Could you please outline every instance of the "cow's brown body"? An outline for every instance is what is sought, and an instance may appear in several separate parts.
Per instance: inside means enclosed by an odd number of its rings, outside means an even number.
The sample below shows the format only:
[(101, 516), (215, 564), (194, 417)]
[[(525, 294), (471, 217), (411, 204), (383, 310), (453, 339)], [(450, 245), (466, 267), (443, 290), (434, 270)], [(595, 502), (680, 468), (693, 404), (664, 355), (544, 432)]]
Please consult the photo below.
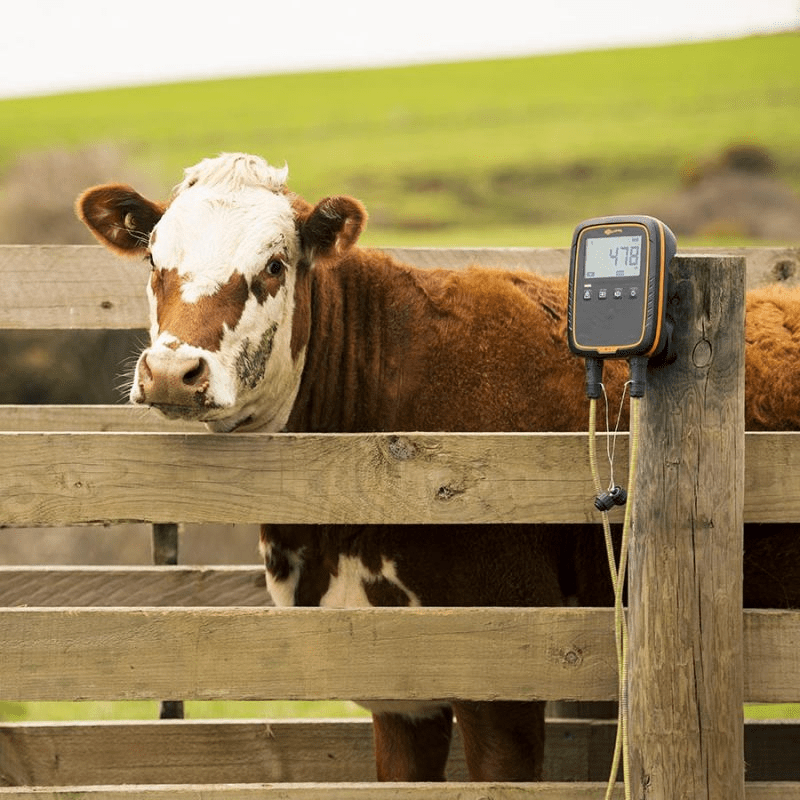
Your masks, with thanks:
[[(139, 360), (131, 400), (158, 407), (170, 416), (204, 420), (214, 430), (284, 430), (318, 432), (395, 431), (577, 431), (587, 427), (583, 364), (566, 349), (565, 280), (475, 268), (466, 271), (418, 270), (354, 245), (366, 218), (362, 206), (350, 198), (330, 198), (313, 207), (285, 191), (284, 175), (251, 156), (225, 156), (190, 169), (171, 206), (151, 203), (126, 187), (97, 187), (79, 199), (79, 214), (103, 243), (119, 252), (151, 256), (152, 343)], [(460, 526), (435, 529), (419, 526), (264, 526), (261, 534), (269, 588), (277, 604), (288, 605), (540, 606), (561, 604), (570, 594), (586, 605), (609, 604), (611, 590), (598, 526)], [(475, 780), (528, 780), (541, 778), (543, 743), (543, 703), (477, 703), (466, 700), (456, 703), (373, 704), (378, 776), (387, 780), (443, 780), (454, 708), (462, 732), (470, 775)], [(745, 597), (748, 605), (800, 605), (800, 592), (789, 565), (800, 561), (790, 528), (747, 528)], [(608, 363), (605, 377), (612, 407), (616, 409), (627, 372), (624, 364)], [(753, 400), (761, 428), (776, 418), (797, 428), (800, 420), (777, 415)], [(780, 548), (788, 562), (773, 570), (766, 554)], [(756, 351), (764, 334), (758, 333), (748, 347)]]

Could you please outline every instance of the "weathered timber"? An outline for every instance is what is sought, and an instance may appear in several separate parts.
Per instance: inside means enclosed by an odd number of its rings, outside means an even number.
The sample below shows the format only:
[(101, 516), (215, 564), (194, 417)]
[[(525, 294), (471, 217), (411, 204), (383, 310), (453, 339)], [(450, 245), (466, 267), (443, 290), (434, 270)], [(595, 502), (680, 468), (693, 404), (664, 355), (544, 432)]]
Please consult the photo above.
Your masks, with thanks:
[[(0, 524), (7, 526), (49, 526), (108, 521), (192, 522), (377, 523), (400, 520), (409, 523), (590, 521), (593, 517), (591, 478), (585, 456), (584, 434), (240, 434), (233, 436), (196, 433), (157, 434), (93, 433), (0, 433)], [(559, 504), (541, 503), (541, 497), (559, 496)]]
[[(554, 608), (530, 609), (301, 609), (193, 608), (185, 609), (0, 608), (0, 640), (5, 644), (0, 665), (0, 700), (152, 699), (171, 695), (192, 699), (422, 699), (429, 698), (610, 700), (617, 694), (611, 609)], [(747, 702), (800, 702), (800, 612), (745, 611), (743, 653), (747, 668), (744, 693)]]
[(108, 567), (104, 566), (54, 567), (0, 567), (0, 606), (70, 607), (203, 606), (215, 607), (236, 606), (272, 606), (265, 584), (264, 568), (255, 566), (175, 567)]
[(184, 432), (208, 432), (205, 424), (167, 419), (156, 410), (128, 405), (0, 405), (0, 432), (165, 432), (169, 433)]
[[(1, 245), (0, 254), (0, 329), (139, 329), (148, 327), (148, 313), (144, 289), (149, 268), (146, 263), (116, 257), (100, 245)], [(385, 248), (396, 257), (419, 267), (462, 268), (475, 263), (509, 269), (521, 269), (548, 274), (567, 274), (569, 251), (565, 248), (541, 248)], [(793, 286), (800, 276), (800, 248), (705, 248), (703, 253), (744, 255), (748, 261), (748, 288), (779, 281)]]
[[(586, 459), (586, 434), (240, 434), (234, 437), (201, 433), (0, 432), (0, 527), (53, 526), (112, 521), (263, 523), (332, 522), (377, 523), (400, 518), (409, 523), (494, 522), (596, 522), (591, 499), (595, 495)], [(792, 522), (800, 518), (800, 433), (750, 433), (746, 434), (745, 522)], [(617, 468), (623, 471), (627, 456), (627, 434), (617, 439)], [(69, 419), (66, 412), (48, 416), (48, 425)], [(541, 497), (558, 495), (559, 504), (540, 503)]]
[(800, 611), (749, 610), (744, 612), (743, 629), (745, 674), (743, 679), (746, 702), (767, 703), (800, 702), (800, 628), (796, 623), (800, 622)]
[[(331, 784), (305, 783), (298, 784), (272, 783), (268, 784), (158, 785), (89, 786), (54, 788), (33, 787), (0, 789), (0, 796), (5, 800), (130, 800), (137, 798), (144, 800), (410, 800), (430, 800), (432, 793), (431, 783), (335, 783)], [(603, 795), (605, 785), (598, 783), (483, 783), (479, 784), (455, 782), (435, 785), (435, 797), (439, 800), (480, 800), (487, 797), (493, 800), (595, 800)], [(777, 800), (779, 795), (753, 794), (754, 800)], [(620, 786), (613, 794), (613, 800), (622, 800), (623, 794)], [(787, 794), (782, 797), (786, 800), (793, 800), (800, 795)]]
[[(431, 786), (426, 784), (396, 783), (354, 783), (321, 785), (317, 783), (293, 784), (267, 784), (161, 785), (157, 786), (139, 785), (48, 788), (37, 787), (0, 789), (0, 796), (5, 800), (95, 800), (152, 800), (271, 800), (350, 800), (431, 800)], [(436, 800), (480, 800), (485, 797), (494, 800), (595, 800), (604, 796), (605, 784), (598, 782), (573, 783), (549, 782), (531, 784), (487, 783), (478, 784), (453, 782), (435, 785)], [(745, 794), (746, 800), (800, 800), (800, 783), (771, 782), (748, 784)], [(610, 800), (623, 800), (623, 787), (618, 783)]]
[(616, 686), (610, 639), (610, 618), (608, 609), (404, 609), (376, 608), (352, 610), (314, 609), (159, 609), (49, 609), (18, 608), (0, 610), (0, 639), (4, 646), (0, 664), (0, 700), (141, 699), (171, 696), (187, 699), (427, 699), (431, 698), (518, 699), (575, 698), (610, 699)]
[(743, 722), (744, 677), (742, 638), (742, 556), (745, 461), (744, 428), (744, 259), (677, 259), (672, 265), (669, 310), (675, 322), (673, 345), (677, 360), (667, 366), (649, 371), (647, 392), (642, 407), (641, 452), (637, 470), (629, 578), (631, 780), (636, 793), (644, 792), (650, 800), (671, 800), (676, 797), (734, 800), (744, 799)]
[[(112, 784), (306, 782), (353, 782), (375, 780), (374, 750), (371, 719), (364, 718), (341, 720), (231, 720), (178, 722), (0, 723), (0, 775), (7, 785), (51, 786)], [(615, 720), (548, 720), (543, 779), (553, 781), (600, 781), (607, 775), (614, 744)], [(800, 766), (795, 755), (800, 738), (800, 724), (794, 719), (778, 722), (756, 721), (745, 724), (745, 754), (748, 780), (800, 780)], [(456, 723), (447, 771), (449, 781), (468, 781), (459, 731)]]

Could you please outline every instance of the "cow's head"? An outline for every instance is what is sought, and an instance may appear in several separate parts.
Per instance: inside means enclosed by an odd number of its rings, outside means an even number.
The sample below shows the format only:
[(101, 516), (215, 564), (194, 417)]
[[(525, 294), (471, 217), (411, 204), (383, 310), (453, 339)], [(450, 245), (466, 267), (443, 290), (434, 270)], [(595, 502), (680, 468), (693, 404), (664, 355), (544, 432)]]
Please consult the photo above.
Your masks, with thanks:
[(77, 199), (77, 213), (100, 242), (119, 254), (149, 259), (151, 271), (148, 287), (151, 344), (138, 359), (130, 395), (131, 403), (154, 406), (169, 417), (202, 420), (214, 430), (279, 430), (286, 424), (300, 384), (310, 326), (310, 274), (316, 260), (335, 257), (354, 245), (366, 221), (366, 211), (358, 201), (345, 197), (328, 198), (313, 207), (286, 189), (287, 168), (275, 169), (256, 156), (225, 154), (188, 168), (169, 205), (151, 202), (126, 185), (106, 185), (89, 189)]

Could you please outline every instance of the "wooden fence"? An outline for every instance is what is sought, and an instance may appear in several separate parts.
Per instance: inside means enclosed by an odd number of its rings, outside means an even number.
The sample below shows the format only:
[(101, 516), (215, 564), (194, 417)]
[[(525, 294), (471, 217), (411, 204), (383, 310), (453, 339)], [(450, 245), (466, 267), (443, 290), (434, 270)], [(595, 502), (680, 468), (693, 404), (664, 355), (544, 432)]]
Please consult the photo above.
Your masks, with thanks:
[[(617, 692), (612, 613), (610, 609), (277, 609), (265, 607), (262, 570), (249, 567), (64, 568), (43, 566), (0, 569), (0, 700), (221, 699), (313, 699), (428, 698), (612, 700)], [(592, 488), (583, 434), (519, 434), (212, 435), (124, 407), (14, 407), (0, 407), (0, 524), (6, 528), (109, 523), (125, 520), (172, 522), (565, 522), (590, 521)], [(448, 785), (374, 784), (370, 725), (363, 720), (345, 721), (172, 721), (84, 723), (0, 723), (0, 797), (270, 797), (299, 799), (387, 798), (601, 798), (610, 761), (615, 725), (610, 721), (549, 720), (545, 784), (468, 784), (456, 740)], [(796, 723), (748, 723), (731, 731), (729, 710), (753, 702), (800, 702), (800, 612), (744, 611), (742, 627), (713, 619), (720, 585), (741, 589), (741, 575), (719, 574), (708, 584), (700, 564), (696, 593), (712, 588), (701, 635), (688, 634), (688, 647), (730, 648), (707, 661), (694, 651), (694, 685), (671, 684), (671, 699), (638, 681), (631, 686), (633, 709), (651, 702), (670, 705), (672, 715), (688, 715), (706, 765), (689, 759), (700, 797), (800, 798)], [(145, 266), (115, 259), (97, 247), (1, 247), (0, 254), (0, 328), (138, 328), (146, 325)], [(800, 521), (800, 442), (795, 434), (733, 434), (744, 441), (744, 491), (718, 495), (713, 502), (731, 504), (733, 524), (714, 533), (741, 564), (741, 521)], [(547, 272), (566, 271), (566, 250), (398, 250), (407, 261), (456, 266), (472, 261)], [(672, 740), (688, 737), (671, 716), (666, 748), (640, 720), (636, 752), (643, 768), (633, 796), (668, 797), (670, 777), (683, 781)], [(748, 251), (748, 285), (789, 278), (800, 260), (797, 251)], [(684, 280), (721, 268), (741, 277), (742, 259), (680, 256), (675, 262)], [(671, 645), (660, 649), (659, 660), (676, 669), (687, 652)], [(727, 655), (742, 667), (730, 677), (711, 673)], [(728, 334), (705, 321), (703, 334), (710, 347)], [(678, 433), (670, 439), (672, 466), (681, 464)], [(691, 620), (692, 608), (668, 608), (670, 618)], [(638, 562), (648, 569), (648, 542), (639, 542)], [(638, 608), (638, 615), (665, 616), (664, 609)], [(721, 707), (727, 716), (721, 732), (713, 714)], [(640, 656), (649, 648), (631, 629)], [(541, 504), (541, 495), (559, 497), (557, 504)], [(698, 280), (698, 292), (710, 292), (708, 281)], [(667, 770), (647, 760), (665, 757)], [(748, 784), (738, 785), (746, 761)], [(724, 774), (712, 762), (720, 756)]]

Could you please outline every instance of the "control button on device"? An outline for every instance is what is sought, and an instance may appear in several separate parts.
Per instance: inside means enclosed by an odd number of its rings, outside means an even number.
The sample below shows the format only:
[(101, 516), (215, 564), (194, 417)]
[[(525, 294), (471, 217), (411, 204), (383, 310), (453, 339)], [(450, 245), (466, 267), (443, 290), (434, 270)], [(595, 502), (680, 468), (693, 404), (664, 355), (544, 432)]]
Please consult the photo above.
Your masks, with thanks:
[(615, 299), (621, 299), (623, 294), (623, 292), (621, 288), (615, 288), (613, 294)]
[(632, 299), (636, 299), (638, 296), (638, 291), (637, 287), (631, 287), (629, 290), (629, 297)]
[(586, 300), (591, 300), (592, 298), (592, 293), (590, 289), (585, 289), (583, 295), (583, 299)]
[(601, 299), (606, 299), (607, 297), (607, 290), (603, 289), (599, 289), (601, 290), (598, 290), (598, 298)]

